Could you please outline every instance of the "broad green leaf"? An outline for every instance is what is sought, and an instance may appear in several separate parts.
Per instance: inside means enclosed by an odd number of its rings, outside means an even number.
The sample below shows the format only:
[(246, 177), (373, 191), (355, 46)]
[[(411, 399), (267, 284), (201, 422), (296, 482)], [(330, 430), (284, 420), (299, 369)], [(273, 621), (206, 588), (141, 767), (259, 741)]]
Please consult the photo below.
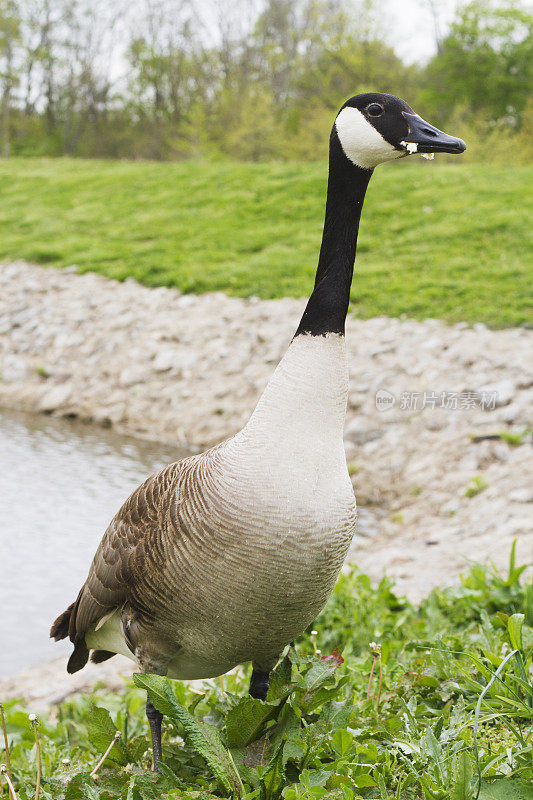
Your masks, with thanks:
[(125, 800), (139, 800), (143, 800), (140, 795), (139, 791), (135, 784), (135, 777), (131, 777), (129, 783), (126, 795)]
[(286, 765), (289, 760), (296, 764), (300, 764), (306, 753), (306, 742), (301, 734), (294, 733), (288, 737), (283, 747), (283, 764)]
[(102, 795), (103, 791), (93, 779), (87, 771), (76, 775), (70, 780), (65, 796), (65, 800), (99, 800), (100, 796)]
[(445, 717), (441, 716), (437, 719), (437, 721), (434, 727), (433, 726), (433, 731), (434, 735), (437, 740), (440, 738), (442, 731), (444, 723), (444, 718)]
[(292, 687), (291, 679), (292, 673), (292, 664), (290, 659), (287, 655), (278, 664), (271, 674), (269, 685), (268, 700), (273, 701), (285, 697), (290, 691)]
[(361, 774), (354, 776), (353, 779), (354, 784), (359, 788), (370, 788), (376, 786), (376, 782), (370, 774), (366, 773), (361, 773)]
[(160, 676), (135, 673), (133, 677), (136, 685), (147, 690), (154, 705), (160, 711), (174, 721), (178, 721), (185, 730), (189, 744), (202, 756), (212, 771), (217, 780), (226, 791), (234, 793), (240, 796), (243, 792), (241, 779), (230, 754), (222, 743), (217, 729), (201, 720), (194, 718), (176, 699), (166, 678)]
[(413, 685), (421, 687), (437, 688), (440, 684), (439, 680), (435, 677), (430, 675), (421, 675), (414, 680)]
[(323, 787), (332, 774), (332, 771), (326, 770), (304, 769), (300, 776), (299, 786), (301, 786), (309, 792), (314, 787)]
[(177, 789), (183, 789), (182, 784), (174, 773), (164, 762), (159, 762), (159, 768), (161, 773), (167, 780), (171, 786)]
[(518, 779), (510, 778), (502, 778), (490, 783), (483, 783), (481, 789), (479, 796), (479, 800), (533, 800), (533, 786), (527, 786)]
[[(88, 736), (90, 741), (102, 754), (106, 751), (114, 737), (117, 729), (112, 720), (108, 711), (104, 708), (92, 705), (90, 711), (87, 722)], [(125, 765), (131, 761), (131, 755), (123, 741), (119, 738), (114, 744), (106, 759), (112, 761), (121, 765)]]
[(298, 763), (304, 755), (306, 748), (304, 737), (304, 730), (301, 725), (299, 717), (295, 713), (294, 709), (287, 703), (283, 708), (278, 719), (269, 736), (270, 740), (275, 752), (280, 744), (283, 744), (283, 765), (284, 767), (289, 759)]
[(473, 772), (472, 767), (472, 761), (468, 752), (464, 750), (453, 757), (452, 767), (452, 800), (471, 800), (472, 793), (470, 787)]
[(305, 704), (306, 711), (317, 708), (340, 697), (344, 697), (345, 695), (342, 689), (349, 681), (348, 676), (345, 676), (330, 686), (324, 684), (315, 690), (312, 690), (304, 695), (303, 703)]
[(349, 723), (351, 714), (353, 707), (351, 701), (339, 701), (331, 700), (324, 704), (321, 711), (319, 719), (315, 724), (317, 729), (321, 729), (324, 734), (342, 728), (346, 728)]
[(279, 711), (279, 704), (270, 704), (248, 696), (240, 699), (237, 705), (228, 712), (226, 719), (226, 738), (228, 747), (233, 748), (245, 747), (258, 738), (265, 723)]
[(131, 779), (129, 789), (136, 788), (144, 800), (158, 800), (168, 790), (169, 786), (175, 786), (175, 783), (166, 779), (166, 776), (162, 777), (153, 772), (143, 772), (135, 774)]
[(519, 613), (515, 613), (508, 619), (508, 631), (511, 645), (513, 649), (522, 650), (522, 629), (525, 617), (524, 614)]
[(394, 745), (398, 748), (404, 753), (411, 755), (419, 754), (420, 750), (417, 744), (398, 740), (394, 741)]
[(338, 729), (334, 734), (331, 741), (332, 746), (336, 753), (341, 757), (349, 753), (353, 746), (353, 736), (346, 730), (342, 729)]
[(284, 782), (284, 770), (282, 756), (283, 745), (280, 745), (278, 749), (273, 755), (269, 765), (261, 780), (261, 785), (263, 789), (265, 800), (275, 800), (280, 796)]
[(134, 683), (139, 687), (145, 689), (148, 693), (152, 703), (160, 712), (167, 716), (172, 717), (177, 703), (174, 695), (166, 678), (156, 675), (140, 673), (134, 673), (133, 676)]
[(242, 758), (241, 758), (243, 766), (250, 767), (262, 766), (267, 767), (270, 761), (271, 743), (266, 735), (258, 739), (257, 739), (249, 744), (243, 751), (232, 751), (235, 759), (236, 757), (235, 752), (242, 752)]
[(431, 728), (428, 728), (425, 737), (428, 750), (433, 760), (439, 781), (442, 782), (442, 749)]
[(343, 662), (343, 658), (339, 655), (335, 653), (331, 655), (321, 658), (300, 678), (299, 683), (301, 687), (306, 689), (306, 694), (317, 689), (334, 674), (336, 670)]

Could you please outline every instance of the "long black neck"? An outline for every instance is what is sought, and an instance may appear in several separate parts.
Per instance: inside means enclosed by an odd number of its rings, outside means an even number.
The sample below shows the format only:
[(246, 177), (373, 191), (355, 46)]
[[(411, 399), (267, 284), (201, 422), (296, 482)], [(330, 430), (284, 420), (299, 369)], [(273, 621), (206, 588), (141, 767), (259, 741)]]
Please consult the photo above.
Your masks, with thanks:
[(344, 334), (346, 316), (348, 311), (359, 224), (366, 191), (372, 172), (354, 165), (344, 154), (334, 126), (330, 139), (329, 174), (324, 229), (314, 288), (295, 335), (308, 334), (319, 336), (330, 332)]

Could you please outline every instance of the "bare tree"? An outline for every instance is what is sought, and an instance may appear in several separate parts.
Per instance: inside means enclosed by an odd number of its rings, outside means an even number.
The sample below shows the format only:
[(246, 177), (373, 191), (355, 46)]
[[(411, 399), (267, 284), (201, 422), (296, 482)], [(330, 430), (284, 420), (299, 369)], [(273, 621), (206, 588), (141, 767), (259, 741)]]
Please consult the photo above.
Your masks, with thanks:
[(106, 0), (55, 0), (62, 4), (59, 40), (56, 59), (58, 88), (58, 112), (62, 125), (63, 151), (72, 155), (89, 123), (97, 129), (100, 117), (106, 113), (112, 92), (111, 65), (116, 45), (115, 34), (124, 10), (123, 4), (110, 5)]
[(427, 11), (430, 17), (433, 29), (434, 40), (437, 53), (442, 53), (442, 44), (446, 34), (446, 30), (451, 12), (452, 8), (458, 5), (452, 0), (419, 0), (420, 6)]
[(2, 142), (2, 154), (4, 158), (9, 157), (11, 145), (11, 109), (13, 89), (17, 83), (16, 58), (16, 48), (19, 41), (20, 31), (20, 15), (16, 0), (3, 0), (0, 4), (0, 69), (1, 91), (1, 120)]
[(48, 132), (52, 132), (56, 123), (56, 84), (58, 37), (63, 14), (63, 9), (58, 0), (25, 0), (22, 26), (25, 54), (24, 108), (26, 115), (31, 115), (36, 109), (44, 109)]

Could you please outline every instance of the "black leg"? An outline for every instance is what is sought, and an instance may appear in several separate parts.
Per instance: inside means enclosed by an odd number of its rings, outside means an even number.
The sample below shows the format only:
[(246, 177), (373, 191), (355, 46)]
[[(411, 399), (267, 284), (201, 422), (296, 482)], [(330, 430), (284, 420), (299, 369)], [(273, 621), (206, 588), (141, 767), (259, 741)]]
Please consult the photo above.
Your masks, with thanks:
[(269, 685), (269, 671), (262, 671), (254, 667), (251, 678), (249, 689), (249, 693), (251, 697), (256, 699), (265, 700), (267, 696)]
[(157, 766), (158, 762), (162, 762), (161, 728), (163, 716), (163, 714), (154, 707), (148, 695), (147, 694), (146, 711), (151, 733), (153, 757), (153, 770), (156, 772), (160, 772)]

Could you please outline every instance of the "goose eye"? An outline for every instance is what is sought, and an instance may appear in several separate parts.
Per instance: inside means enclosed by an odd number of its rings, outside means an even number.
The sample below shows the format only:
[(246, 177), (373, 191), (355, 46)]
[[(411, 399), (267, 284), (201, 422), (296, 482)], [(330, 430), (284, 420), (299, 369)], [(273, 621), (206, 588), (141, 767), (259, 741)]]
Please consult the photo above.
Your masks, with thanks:
[(385, 112), (382, 106), (376, 103), (371, 103), (367, 108), (368, 115), (372, 117), (376, 117), (380, 116)]

